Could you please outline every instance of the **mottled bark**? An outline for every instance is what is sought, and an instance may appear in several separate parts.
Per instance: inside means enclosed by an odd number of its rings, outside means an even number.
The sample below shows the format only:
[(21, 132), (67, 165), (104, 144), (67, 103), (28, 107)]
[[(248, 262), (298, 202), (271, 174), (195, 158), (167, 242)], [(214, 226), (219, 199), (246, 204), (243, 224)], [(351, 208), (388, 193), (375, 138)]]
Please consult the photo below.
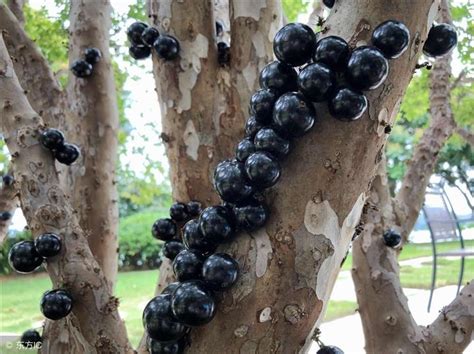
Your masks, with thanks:
[(7, 0), (7, 4), (10, 9), (17, 19), (18, 19), (19, 23), (24, 24), (25, 19), (24, 18), (23, 8), (26, 2), (25, 0)]
[(465, 128), (459, 127), (456, 128), (456, 133), (462, 137), (471, 147), (474, 147), (474, 133), (473, 133), (469, 130)]
[[(83, 231), (80, 227), (68, 197), (59, 186), (59, 180), (51, 153), (42, 147), (38, 140), (39, 132), (44, 126), (41, 117), (32, 109), (17, 78), (3, 39), (0, 37), (0, 107), (2, 130), (9, 150), (11, 154), (14, 173), (20, 193), (21, 205), (31, 231), (35, 236), (44, 232), (53, 232), (61, 235), (63, 248), (60, 255), (47, 261), (46, 267), (54, 286), (68, 289), (74, 298), (73, 312), (64, 319), (57, 322), (62, 331), (58, 333), (45, 332), (42, 351), (49, 353), (93, 353), (102, 352), (127, 353), (131, 351), (127, 338), (125, 327), (117, 311), (118, 299), (111, 295), (104, 275), (90, 251)], [(52, 336), (61, 337), (52, 347), (50, 341)]]
[[(18, 199), (16, 195), (17, 193), (14, 185), (7, 185), (3, 183), (0, 188), (0, 212), (10, 212), (13, 216), (13, 214), (19, 205)], [(11, 218), (7, 220), (0, 220), (0, 246), (2, 245), (6, 238), (8, 231), (8, 229), (11, 223)], [(7, 173), (11, 174), (11, 170)]]

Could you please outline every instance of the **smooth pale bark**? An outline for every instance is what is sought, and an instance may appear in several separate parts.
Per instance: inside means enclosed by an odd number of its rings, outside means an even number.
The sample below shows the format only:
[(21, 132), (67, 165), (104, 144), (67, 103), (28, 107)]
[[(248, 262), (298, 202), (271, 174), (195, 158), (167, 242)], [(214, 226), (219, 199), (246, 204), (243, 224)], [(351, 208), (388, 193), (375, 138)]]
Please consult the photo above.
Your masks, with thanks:
[[(72, 313), (64, 319), (55, 322), (62, 331), (57, 333), (44, 332), (42, 352), (51, 353), (69, 352), (74, 353), (93, 353), (102, 352), (126, 353), (132, 352), (127, 339), (125, 327), (118, 314), (118, 299), (111, 295), (104, 275), (89, 249), (84, 233), (80, 227), (69, 199), (59, 186), (59, 180), (51, 154), (38, 143), (39, 131), (44, 128), (43, 120), (31, 107), (14, 71), (13, 65), (2, 38), (0, 38), (0, 112), (2, 128), (6, 143), (12, 156), (12, 163), (17, 185), (20, 191), (20, 201), (30, 229), (35, 236), (45, 232), (53, 232), (62, 236), (62, 250), (60, 255), (46, 262), (46, 268), (55, 288), (64, 287), (72, 294), (74, 301)], [(49, 341), (52, 335), (60, 337), (53, 347)]]

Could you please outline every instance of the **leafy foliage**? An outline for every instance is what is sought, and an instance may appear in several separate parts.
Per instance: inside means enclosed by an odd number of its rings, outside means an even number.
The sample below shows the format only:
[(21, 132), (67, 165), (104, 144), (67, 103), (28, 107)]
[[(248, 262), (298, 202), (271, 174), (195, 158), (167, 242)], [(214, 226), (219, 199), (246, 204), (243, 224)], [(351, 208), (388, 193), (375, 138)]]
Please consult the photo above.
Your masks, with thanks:
[(288, 20), (288, 22), (293, 22), (297, 20), (298, 15), (303, 13), (306, 12), (309, 4), (309, 0), (283, 0), (282, 3), (283, 10)]

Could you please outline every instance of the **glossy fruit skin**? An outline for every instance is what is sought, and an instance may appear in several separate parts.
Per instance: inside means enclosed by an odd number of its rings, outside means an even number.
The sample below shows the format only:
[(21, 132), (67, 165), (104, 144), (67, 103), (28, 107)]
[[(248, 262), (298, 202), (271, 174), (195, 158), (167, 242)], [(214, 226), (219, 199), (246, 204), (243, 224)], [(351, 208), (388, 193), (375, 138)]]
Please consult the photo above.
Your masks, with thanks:
[(102, 56), (102, 55), (101, 51), (97, 48), (86, 48), (84, 52), (84, 57), (87, 62), (92, 65), (96, 64), (97, 63), (101, 60)]
[(339, 348), (335, 346), (324, 346), (318, 350), (316, 354), (344, 354), (344, 352)]
[(259, 130), (254, 139), (254, 143), (256, 151), (265, 151), (271, 153), (274, 157), (282, 158), (289, 154), (290, 148), (290, 141), (286, 139), (281, 137), (274, 129), (270, 128), (263, 128)]
[(20, 241), (12, 246), (9, 252), (8, 258), (10, 266), (18, 273), (29, 273), (37, 269), (42, 263), (43, 259), (37, 252), (32, 241)]
[(71, 66), (70, 69), (74, 76), (75, 76), (79, 78), (83, 78), (88, 77), (92, 75), (93, 69), (92, 65), (87, 62), (87, 61), (80, 59), (74, 61)]
[(185, 248), (182, 242), (177, 240), (168, 240), (170, 241), (166, 241), (163, 247), (163, 255), (167, 258), (171, 260), (174, 260), (179, 253), (183, 250), (185, 249)]
[(215, 315), (216, 309), (215, 301), (211, 293), (207, 288), (204, 282), (197, 280), (182, 282), (172, 294), (171, 304), (172, 312), (179, 322), (192, 327), (200, 326), (209, 323)]
[(183, 228), (183, 242), (187, 249), (198, 252), (203, 254), (207, 254), (215, 251), (217, 245), (214, 240), (204, 236), (201, 231), (200, 228), (199, 220), (194, 219), (187, 222)]
[(257, 188), (261, 189), (268, 188), (276, 184), (280, 176), (281, 172), (281, 168), (279, 163), (277, 159), (270, 154), (262, 151), (257, 151), (248, 157), (245, 163), (245, 168), (247, 175), (252, 182)]
[(6, 186), (11, 186), (14, 182), (14, 177), (11, 175), (7, 174), (2, 177), (3, 184)]
[(180, 285), (180, 282), (174, 282), (170, 283), (163, 289), (162, 294), (172, 294), (176, 288)]
[(448, 53), (456, 46), (457, 42), (457, 34), (455, 28), (449, 24), (443, 23), (432, 27), (429, 31), (427, 39), (423, 47), (423, 52), (426, 56), (433, 57), (439, 57), (444, 55)]
[(329, 111), (332, 116), (340, 120), (345, 121), (353, 121), (359, 119), (363, 115), (367, 108), (368, 103), (367, 99), (364, 95), (352, 90), (348, 88), (340, 88), (335, 94), (328, 102)]
[(72, 164), (77, 160), (80, 155), (80, 151), (78, 147), (76, 145), (68, 143), (64, 143), (64, 145), (56, 150), (55, 152), (54, 150), (54, 156), (58, 162), (59, 162), (66, 165), (70, 165)]
[(354, 50), (347, 65), (346, 74), (347, 79), (353, 88), (360, 90), (371, 90), (375, 89), (381, 85), (388, 75), (389, 69), (389, 65), (387, 60), (381, 51), (374, 47), (366, 46), (362, 46)]
[(163, 241), (167, 241), (173, 239), (177, 234), (177, 227), (175, 223), (172, 219), (166, 218), (162, 218), (164, 219), (160, 219), (156, 220), (152, 227), (152, 234), (155, 238)]
[(269, 215), (269, 210), (264, 204), (257, 201), (254, 201), (246, 205), (238, 206), (234, 207), (234, 214), (235, 212), (238, 227), (246, 231), (254, 231), (258, 229), (264, 225), (268, 219)]
[(173, 221), (177, 222), (186, 221), (189, 217), (188, 209), (186, 204), (178, 202), (175, 202), (170, 208), (170, 216)]
[(241, 162), (245, 162), (246, 159), (254, 152), (255, 152), (255, 146), (252, 139), (248, 138), (244, 138), (244, 139), (240, 141), (236, 147), (235, 154), (237, 160)]
[(180, 50), (180, 46), (178, 41), (175, 37), (168, 35), (162, 35), (154, 42), (153, 47), (159, 57), (167, 61), (172, 60), (178, 57)]
[(239, 162), (236, 160), (226, 160), (219, 163), (216, 167), (214, 174), (214, 186), (222, 200), (233, 203), (236, 203), (251, 196), (254, 190), (250, 182), (246, 176), (243, 163)]
[(198, 201), (191, 201), (187, 203), (187, 208), (188, 212), (191, 217), (197, 216), (201, 213), (202, 209), (202, 204)]
[(141, 41), (146, 45), (149, 47), (152, 47), (154, 43), (160, 35), (158, 30), (154, 27), (148, 27), (142, 32), (141, 37)]
[(274, 105), (278, 97), (277, 93), (271, 90), (267, 89), (258, 89), (252, 96), (250, 102), (250, 108), (251, 112), (255, 117), (257, 121), (263, 124), (269, 124), (272, 118), (273, 110)]
[(177, 321), (173, 316), (171, 309), (171, 294), (160, 294), (148, 302), (143, 312), (142, 319), (143, 325), (149, 337), (155, 340), (165, 342), (178, 340), (184, 336), (187, 332), (187, 327)]
[(230, 62), (230, 47), (227, 43), (223, 42), (218, 42), (217, 44), (218, 58), (218, 63), (222, 66), (228, 65)]
[(329, 8), (332, 8), (334, 6), (335, 0), (324, 0), (322, 1), (325, 6)]
[(307, 99), (313, 102), (320, 102), (328, 99), (334, 89), (336, 82), (334, 72), (327, 66), (321, 63), (315, 63), (307, 66), (298, 74), (298, 87)]
[(175, 258), (172, 265), (174, 273), (178, 281), (182, 282), (187, 280), (198, 279), (200, 278), (202, 267), (203, 262), (203, 258), (201, 254), (187, 249), (183, 249)]
[(401, 22), (393, 20), (389, 20), (378, 25), (372, 34), (372, 44), (382, 52), (387, 59), (391, 59), (398, 58), (408, 47), (410, 39), (410, 33), (407, 27)]
[(11, 212), (7, 211), (2, 211), (4, 212), (0, 212), (0, 221), (6, 221), (10, 220), (13, 216)]
[(286, 92), (293, 91), (297, 90), (297, 73), (292, 67), (278, 61), (273, 61), (265, 66), (262, 70), (259, 77), (259, 83), (262, 88), (274, 90), (278, 94), (282, 94)]
[(299, 66), (304, 64), (311, 60), (316, 46), (316, 35), (310, 27), (301, 23), (289, 23), (280, 29), (275, 35), (273, 43), (273, 48), (275, 55), (279, 61), (291, 66)]
[(65, 317), (71, 312), (73, 305), (73, 301), (72, 297), (68, 291), (63, 289), (56, 289), (45, 292), (42, 297), (40, 304), (41, 311), (46, 318), (53, 320), (57, 320)]
[(44, 233), (36, 238), (34, 242), (35, 248), (38, 253), (44, 258), (54, 257), (59, 254), (61, 250), (62, 244), (61, 238), (57, 235), (52, 233)]
[(20, 340), (21, 345), (26, 348), (38, 348), (38, 347), (42, 342), (42, 338), (38, 331), (31, 329), (24, 332), (21, 337)]
[(351, 55), (351, 51), (348, 44), (345, 40), (340, 37), (336, 36), (328, 36), (318, 41), (317, 46), (315, 51), (314, 60), (316, 62), (322, 63), (333, 69), (335, 71), (341, 71), (345, 70), (348, 61)]
[(204, 262), (202, 269), (202, 279), (210, 289), (217, 290), (222, 290), (230, 288), (237, 280), (239, 272), (239, 264), (229, 255), (225, 253), (215, 253), (207, 258)]
[(156, 341), (150, 338), (148, 345), (148, 349), (150, 354), (183, 354), (185, 347), (185, 341), (181, 339), (177, 341), (165, 342)]
[(229, 209), (223, 206), (212, 206), (205, 209), (200, 216), (199, 221), (199, 225), (201, 232), (205, 238), (211, 240), (215, 243), (218, 244), (229, 241), (233, 238), (235, 231), (235, 217), (229, 210)]
[(132, 45), (129, 49), (129, 54), (133, 59), (137, 60), (141, 60), (149, 57), (151, 53), (151, 48), (144, 45)]
[(63, 146), (65, 141), (64, 135), (60, 130), (52, 128), (48, 128), (43, 131), (40, 136), (40, 141), (42, 145), (48, 149), (53, 151), (57, 150)]
[(280, 97), (275, 104), (273, 115), (273, 121), (278, 131), (283, 135), (289, 137), (298, 137), (303, 135), (313, 127), (316, 117), (316, 113), (311, 102), (308, 102), (301, 93), (289, 92)]
[(263, 126), (262, 124), (257, 121), (256, 117), (252, 115), (248, 119), (246, 123), (245, 130), (246, 137), (247, 137), (253, 140), (253, 139), (256, 134)]
[(393, 248), (394, 248), (400, 245), (402, 240), (401, 235), (397, 232), (391, 229), (388, 230), (383, 233), (383, 239), (386, 246)]
[(127, 29), (127, 37), (129, 41), (132, 46), (139, 45), (143, 45), (142, 39), (142, 35), (144, 31), (148, 28), (147, 24), (143, 22), (137, 21), (130, 25)]

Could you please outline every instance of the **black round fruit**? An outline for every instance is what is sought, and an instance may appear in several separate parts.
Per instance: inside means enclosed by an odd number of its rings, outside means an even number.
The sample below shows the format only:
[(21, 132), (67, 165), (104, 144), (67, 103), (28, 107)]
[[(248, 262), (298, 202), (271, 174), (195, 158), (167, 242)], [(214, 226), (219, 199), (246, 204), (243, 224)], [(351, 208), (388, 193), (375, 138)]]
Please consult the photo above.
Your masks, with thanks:
[(93, 65), (97, 63), (101, 60), (102, 56), (101, 51), (97, 48), (87, 48), (86, 50), (85, 48), (84, 55), (85, 59), (89, 64)]
[(315, 63), (307, 66), (298, 74), (298, 88), (304, 95), (308, 99), (314, 102), (320, 102), (328, 99), (335, 86), (335, 76), (332, 70), (324, 64), (320, 63)]
[(302, 136), (311, 129), (314, 124), (316, 114), (312, 103), (307, 101), (301, 93), (291, 92), (283, 95), (276, 101), (273, 116), (273, 121), (279, 132), (289, 137), (295, 137)]
[(392, 20), (388, 20), (378, 25), (372, 34), (372, 44), (378, 48), (383, 53), (386, 58), (391, 59), (399, 57), (408, 47), (410, 39), (410, 34), (408, 28), (401, 22)]
[(219, 163), (216, 167), (214, 174), (214, 184), (215, 188), (222, 200), (233, 203), (237, 203), (251, 196), (253, 192), (253, 188), (250, 182), (246, 176), (243, 163), (233, 160), (226, 160)]
[(43, 131), (40, 136), (40, 141), (43, 146), (50, 150), (54, 151), (59, 149), (64, 145), (64, 141), (65, 141), (64, 135), (60, 130), (52, 128), (48, 128)]
[(199, 221), (199, 225), (201, 232), (205, 238), (211, 240), (217, 244), (231, 240), (235, 232), (235, 217), (229, 210), (229, 209), (223, 206), (212, 206), (205, 209), (200, 216)]
[(254, 152), (255, 152), (255, 146), (253, 142), (250, 138), (245, 138), (239, 142), (237, 146), (235, 151), (236, 159), (241, 162), (245, 162), (246, 159)]
[(348, 61), (351, 55), (351, 51), (347, 42), (343, 39), (339, 37), (335, 36), (328, 36), (318, 41), (314, 57), (315, 62), (323, 63), (324, 64), (336, 71), (341, 71), (345, 70)]
[(322, 1), (325, 6), (329, 8), (332, 8), (334, 6), (335, 2), (335, 0), (324, 0)]
[(129, 49), (129, 53), (132, 58), (136, 60), (141, 60), (149, 57), (151, 53), (151, 48), (144, 45), (132, 45)]
[(68, 143), (64, 143), (61, 147), (54, 151), (54, 156), (58, 162), (59, 162), (66, 165), (70, 165), (76, 161), (80, 155), (80, 151), (78, 147), (76, 145)]
[(297, 88), (297, 73), (292, 67), (278, 61), (273, 61), (265, 66), (262, 70), (259, 77), (260, 87), (273, 90), (278, 93), (276, 94), (281, 94), (290, 91), (295, 91)]
[(170, 208), (170, 218), (176, 222), (179, 222), (188, 220), (189, 216), (187, 205), (187, 204), (176, 202)]
[(214, 290), (221, 290), (230, 288), (237, 280), (239, 272), (239, 264), (231, 256), (225, 253), (215, 253), (207, 258), (204, 262), (202, 269), (202, 278), (208, 287)]
[(183, 281), (195, 279), (199, 279), (201, 274), (203, 260), (202, 255), (198, 253), (187, 249), (184, 249), (177, 255), (173, 261), (173, 270), (176, 277), (179, 281)]
[(444, 55), (448, 53), (456, 46), (457, 42), (457, 34), (455, 29), (451, 24), (443, 23), (432, 27), (429, 32), (427, 39), (423, 47), (423, 53), (428, 56), (433, 57), (439, 57)]
[(167, 241), (173, 239), (177, 234), (177, 227), (174, 221), (168, 218), (164, 218), (156, 220), (152, 227), (152, 236), (160, 240)]
[(34, 242), (36, 250), (42, 257), (47, 258), (55, 256), (60, 253), (62, 244), (61, 239), (58, 235), (51, 233), (44, 233), (36, 238)]
[(281, 172), (281, 168), (279, 163), (277, 159), (268, 153), (262, 151), (258, 151), (249, 156), (245, 163), (245, 169), (247, 174), (249, 178), (256, 187), (261, 189), (270, 187), (276, 184), (280, 176)]
[(200, 222), (196, 219), (188, 221), (183, 228), (183, 242), (187, 249), (205, 254), (215, 251), (217, 245), (214, 240), (210, 238), (203, 235), (200, 229), (199, 223)]
[(186, 345), (185, 340), (181, 339), (177, 341), (168, 342), (164, 342), (156, 341), (150, 338), (148, 345), (148, 349), (151, 354), (182, 354), (184, 351)]
[(172, 294), (176, 288), (180, 285), (180, 282), (173, 282), (169, 284), (163, 289), (162, 294)]
[(185, 249), (185, 248), (182, 242), (177, 240), (168, 240), (170, 241), (166, 241), (163, 247), (163, 255), (167, 258), (171, 260), (174, 260), (177, 255), (183, 250)]
[(77, 60), (75, 60), (72, 64), (70, 68), (73, 75), (79, 78), (83, 78), (88, 77), (92, 75), (93, 69), (92, 65), (86, 61), (81, 59)]
[(162, 35), (154, 42), (153, 46), (156, 52), (159, 57), (165, 60), (171, 60), (176, 59), (178, 55), (180, 50), (180, 46), (178, 41), (175, 37), (168, 35)]
[(269, 216), (269, 211), (267, 207), (261, 203), (256, 201), (254, 201), (246, 205), (240, 206), (236, 206), (234, 209), (234, 214), (235, 212), (238, 227), (246, 231), (253, 231), (258, 229), (264, 225), (267, 220)]
[(7, 174), (2, 177), (3, 183), (5, 186), (9, 186), (13, 185), (14, 181), (14, 177), (12, 175), (8, 174)]
[(11, 212), (7, 211), (4, 211), (0, 212), (0, 221), (6, 221), (10, 220), (13, 216)]
[(204, 282), (195, 280), (181, 283), (177, 288), (172, 295), (171, 303), (171, 307), (174, 315), (178, 321), (192, 327), (204, 325), (210, 322), (214, 316), (216, 310), (215, 301), (210, 291), (206, 287)]
[(148, 27), (142, 32), (141, 36), (141, 40), (143, 43), (144, 44), (150, 47), (152, 47), (154, 43), (157, 39), (159, 36), (159, 32), (156, 28), (152, 27)]
[(147, 24), (143, 22), (137, 21), (130, 25), (127, 30), (127, 36), (132, 46), (143, 45), (142, 39), (142, 35), (144, 31), (148, 28)]
[(42, 342), (42, 338), (38, 331), (37, 331), (33, 329), (29, 329), (22, 334), (20, 340), (21, 345), (26, 348), (34, 348), (38, 349)]
[(217, 21), (215, 23), (216, 32), (216, 36), (218, 37), (222, 36), (224, 31), (224, 27), (222, 23), (223, 22)]
[(40, 304), (41, 311), (45, 317), (51, 320), (57, 320), (65, 317), (71, 312), (73, 305), (73, 301), (72, 297), (69, 292), (63, 289), (56, 289), (45, 292), (42, 297)]
[(335, 346), (323, 346), (318, 350), (316, 354), (344, 354), (344, 352), (339, 348)]
[(227, 43), (223, 42), (218, 42), (217, 45), (218, 59), (218, 63), (222, 66), (228, 65), (230, 62), (230, 47)]
[(278, 60), (288, 65), (295, 66), (299, 66), (304, 64), (311, 60), (316, 46), (316, 36), (311, 28), (304, 24), (300, 23), (290, 23), (281, 28), (276, 34), (273, 43), (273, 50)]
[(277, 99), (278, 99), (278, 95), (274, 91), (267, 89), (260, 89), (255, 92), (252, 96), (250, 102), (250, 106), (251, 112), (255, 117), (257, 121), (263, 124), (267, 124), (271, 122), (274, 105)]
[(271, 153), (274, 157), (282, 158), (289, 154), (290, 148), (290, 141), (286, 139), (281, 137), (274, 129), (270, 128), (263, 128), (259, 130), (254, 139), (254, 143), (256, 151), (265, 151)]
[(191, 201), (187, 203), (187, 207), (189, 215), (193, 217), (193, 216), (197, 216), (201, 213), (202, 209), (202, 204), (198, 201)]
[(161, 294), (149, 301), (144, 310), (142, 317), (143, 325), (150, 338), (155, 340), (164, 342), (177, 340), (183, 337), (187, 332), (187, 327), (174, 319), (171, 309), (171, 294)]
[(389, 65), (387, 60), (381, 51), (374, 47), (367, 46), (363, 46), (354, 50), (347, 65), (346, 73), (346, 77), (353, 88), (360, 90), (371, 90), (380, 86), (387, 77), (389, 70)]
[(249, 117), (246, 123), (245, 130), (246, 137), (247, 137), (253, 140), (253, 139), (255, 135), (263, 126), (262, 124), (257, 121), (256, 117), (252, 115), (252, 116)]
[(394, 230), (390, 229), (386, 231), (385, 231), (383, 235), (383, 239), (386, 246), (393, 248), (394, 248), (400, 245), (401, 243), (402, 238), (400, 234)]
[(330, 114), (334, 117), (340, 120), (345, 121), (351, 121), (359, 119), (363, 114), (366, 110), (368, 104), (367, 99), (364, 95), (354, 91), (348, 88), (342, 88), (337, 90), (334, 96), (329, 100), (328, 105)]
[(39, 267), (42, 263), (43, 259), (37, 252), (32, 241), (20, 241), (12, 246), (9, 252), (8, 258), (10, 266), (16, 271), (20, 273), (28, 273), (33, 271)]

